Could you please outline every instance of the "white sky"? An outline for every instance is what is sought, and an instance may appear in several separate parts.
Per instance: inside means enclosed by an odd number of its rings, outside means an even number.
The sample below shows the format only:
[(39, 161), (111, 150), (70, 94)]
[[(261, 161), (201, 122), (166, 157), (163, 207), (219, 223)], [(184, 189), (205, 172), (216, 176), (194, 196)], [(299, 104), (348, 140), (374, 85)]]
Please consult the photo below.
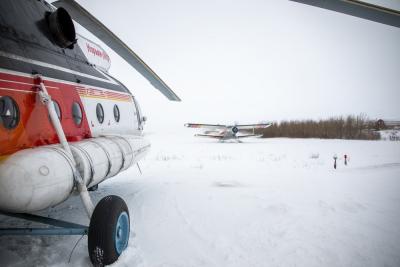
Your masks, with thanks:
[[(393, 27), (289, 1), (277, 0), (204, 0), (200, 1), (176, 0), (169, 1), (157, 0), (135, 1), (77, 0), (124, 41), (182, 98), (182, 102), (169, 102), (132, 68), (107, 49), (112, 59), (111, 73), (126, 84), (139, 100), (143, 111), (148, 118), (148, 128), (171, 127), (181, 126), (186, 122), (221, 123), (241, 122), (246, 123), (274, 120), (312, 118), (316, 119), (339, 115), (365, 113), (372, 118), (400, 118), (400, 29)], [(400, 1), (374, 1), (369, 2), (381, 2), (392, 8), (400, 9)]]

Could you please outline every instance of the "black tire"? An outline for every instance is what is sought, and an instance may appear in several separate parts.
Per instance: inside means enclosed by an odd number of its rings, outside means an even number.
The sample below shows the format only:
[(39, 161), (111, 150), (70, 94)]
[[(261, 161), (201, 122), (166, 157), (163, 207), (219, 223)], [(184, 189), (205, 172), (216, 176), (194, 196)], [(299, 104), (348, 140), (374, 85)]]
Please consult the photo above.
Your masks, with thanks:
[[(129, 239), (129, 212), (126, 204), (122, 198), (114, 195), (103, 197), (96, 206), (92, 215), (90, 222), (88, 234), (88, 250), (90, 259), (94, 266), (102, 266), (114, 263), (118, 258), (122, 252), (127, 246)], [(126, 230), (126, 226), (124, 227), (123, 242), (122, 248), (116, 240), (120, 241), (119, 234), (120, 236), (120, 231), (121, 217), (125, 226), (127, 221), (127, 233)]]

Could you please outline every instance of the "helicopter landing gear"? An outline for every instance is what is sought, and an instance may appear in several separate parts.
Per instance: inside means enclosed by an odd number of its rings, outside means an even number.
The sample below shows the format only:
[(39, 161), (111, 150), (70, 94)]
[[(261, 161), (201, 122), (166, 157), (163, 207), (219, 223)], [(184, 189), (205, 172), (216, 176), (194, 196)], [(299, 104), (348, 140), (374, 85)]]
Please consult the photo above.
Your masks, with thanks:
[(127, 249), (130, 231), (130, 223), (129, 212), (126, 204), (122, 198), (114, 195), (103, 197), (96, 206), (91, 218), (88, 233), (88, 250), (91, 262), (96, 266), (102, 266), (111, 264), (116, 261), (126, 247)]
[[(40, 89), (40, 94), (42, 102), (47, 106), (51, 121), (56, 131), (61, 144), (68, 155), (73, 168), (75, 183), (87, 214), (90, 220), (89, 228), (87, 232), (88, 238), (88, 246), (90, 261), (96, 266), (102, 266), (110, 264), (116, 261), (123, 250), (127, 248), (128, 244), (130, 228), (128, 207), (122, 198), (113, 195), (104, 197), (94, 208), (94, 206), (85, 183), (76, 167), (77, 166), (61, 124), (58, 118), (53, 104), (41, 77), (42, 76), (38, 76)], [(88, 189), (97, 189), (97, 185)]]
[[(58, 118), (53, 104), (41, 77), (42, 76), (38, 76), (40, 89), (40, 94), (42, 102), (47, 106), (51, 121), (56, 131), (62, 146), (71, 160), (71, 165), (73, 166), (74, 178), (76, 186), (90, 221), (89, 228), (87, 232), (88, 238), (88, 250), (90, 259), (94, 266), (102, 266), (111, 264), (116, 261), (128, 244), (130, 229), (129, 211), (126, 204), (122, 198), (114, 195), (106, 196), (94, 207), (93, 203), (88, 192), (88, 189), (84, 181), (76, 167), (77, 166), (61, 124)], [(97, 185), (89, 189), (97, 189)]]
[(98, 185), (99, 184), (95, 185), (91, 187), (90, 186), (87, 190), (91, 192), (99, 190), (98, 189)]

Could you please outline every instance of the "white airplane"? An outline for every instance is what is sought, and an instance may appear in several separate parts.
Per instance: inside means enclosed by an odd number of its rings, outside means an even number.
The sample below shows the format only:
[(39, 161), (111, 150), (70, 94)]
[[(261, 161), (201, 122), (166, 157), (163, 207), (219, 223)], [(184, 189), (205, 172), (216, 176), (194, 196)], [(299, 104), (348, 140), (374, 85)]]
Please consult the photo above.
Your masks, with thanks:
[[(243, 138), (254, 137), (260, 137), (263, 135), (255, 134), (255, 129), (263, 129), (271, 126), (271, 123), (250, 124), (238, 125), (237, 124), (233, 125), (208, 124), (207, 124), (187, 123), (183, 126), (190, 128), (201, 128), (208, 129), (201, 134), (197, 134), (194, 136), (201, 137), (205, 137), (218, 139), (220, 141), (232, 140), (236, 140), (238, 142), (242, 142), (239, 140)], [(249, 131), (252, 131), (252, 134), (248, 134)]]

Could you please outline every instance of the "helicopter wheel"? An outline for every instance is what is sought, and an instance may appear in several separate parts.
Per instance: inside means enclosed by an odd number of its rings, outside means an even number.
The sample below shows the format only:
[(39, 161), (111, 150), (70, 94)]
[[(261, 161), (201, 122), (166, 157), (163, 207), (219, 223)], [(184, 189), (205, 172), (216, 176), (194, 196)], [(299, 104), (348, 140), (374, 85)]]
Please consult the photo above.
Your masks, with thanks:
[(130, 226), (129, 212), (126, 204), (122, 198), (114, 195), (103, 197), (96, 206), (92, 215), (90, 222), (88, 234), (88, 248), (90, 259), (94, 266), (102, 266), (111, 264), (115, 262), (121, 254), (127, 247), (129, 238)]

